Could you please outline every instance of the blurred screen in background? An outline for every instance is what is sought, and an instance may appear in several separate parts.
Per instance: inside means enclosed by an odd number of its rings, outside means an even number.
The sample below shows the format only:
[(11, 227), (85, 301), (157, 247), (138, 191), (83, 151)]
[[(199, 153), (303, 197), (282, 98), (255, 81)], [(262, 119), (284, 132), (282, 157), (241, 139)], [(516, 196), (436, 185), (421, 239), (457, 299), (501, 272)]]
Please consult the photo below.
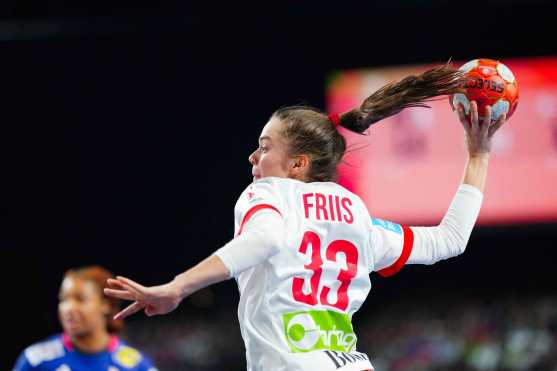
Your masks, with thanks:
[[(373, 216), (410, 224), (433, 224), (441, 220), (462, 176), (466, 155), (462, 128), (447, 99), (431, 102), (432, 109), (416, 108), (408, 109), (371, 127), (368, 136), (361, 136), (342, 129), (347, 139), (349, 151), (339, 169), (340, 183), (362, 197)], [(500, 60), (514, 72), (519, 86), (519, 102), (517, 110), (508, 122), (495, 134), (485, 197), (479, 219), (480, 224), (520, 223), (557, 220), (557, 98), (557, 57)], [(420, 73), (437, 64), (338, 71), (330, 75), (327, 84), (327, 108), (329, 112), (344, 112), (358, 106), (368, 95), (387, 83), (399, 80), (408, 75)], [(465, 61), (456, 61), (455, 66), (461, 66)]]

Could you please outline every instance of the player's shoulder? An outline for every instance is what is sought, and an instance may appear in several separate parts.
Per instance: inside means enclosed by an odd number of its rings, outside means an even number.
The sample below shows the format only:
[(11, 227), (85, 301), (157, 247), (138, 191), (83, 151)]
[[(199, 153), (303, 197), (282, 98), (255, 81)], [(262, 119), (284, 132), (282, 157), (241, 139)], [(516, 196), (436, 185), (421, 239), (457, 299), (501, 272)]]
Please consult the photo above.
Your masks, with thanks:
[(156, 371), (156, 369), (153, 365), (151, 359), (144, 354), (138, 349), (132, 346), (126, 342), (119, 339), (118, 340), (117, 346), (111, 351), (111, 355), (114, 362), (125, 369)]
[(290, 178), (272, 177), (266, 177), (257, 180), (247, 186), (238, 199), (236, 206), (242, 209), (251, 205), (263, 202), (274, 204), (280, 204), (284, 201), (292, 200), (295, 195), (310, 193), (330, 193), (349, 198), (355, 202), (363, 210), (367, 210), (364, 203), (359, 196), (337, 183), (333, 182), (305, 182)]
[(293, 179), (274, 177), (266, 177), (257, 180), (248, 185), (238, 199), (238, 204), (247, 203), (252, 204), (261, 201), (276, 201), (280, 198), (298, 183), (304, 183)]
[(336, 192), (343, 193), (356, 197), (358, 196), (336, 182), (306, 182), (290, 178), (278, 177), (274, 177), (267, 177), (256, 180), (246, 187), (245, 191), (247, 191), (255, 188), (272, 190), (289, 189), (326, 189), (335, 190)]
[(64, 357), (66, 353), (61, 334), (56, 334), (38, 342), (32, 344), (23, 351), (23, 356), (28, 363), (32, 366), (35, 367), (45, 362)]
[(295, 187), (300, 186), (307, 183), (295, 179), (279, 177), (267, 177), (256, 180), (249, 185), (246, 189), (251, 189), (255, 188), (262, 189), (267, 189), (271, 191), (275, 190), (274, 191), (286, 188), (291, 188)]
[(257, 189), (266, 190), (270, 192), (278, 192), (280, 193), (300, 190), (306, 192), (325, 190), (333, 191), (337, 193), (343, 193), (357, 198), (358, 196), (339, 184), (334, 182), (306, 182), (291, 178), (275, 177), (266, 177), (257, 180), (250, 184), (246, 189), (246, 191)]

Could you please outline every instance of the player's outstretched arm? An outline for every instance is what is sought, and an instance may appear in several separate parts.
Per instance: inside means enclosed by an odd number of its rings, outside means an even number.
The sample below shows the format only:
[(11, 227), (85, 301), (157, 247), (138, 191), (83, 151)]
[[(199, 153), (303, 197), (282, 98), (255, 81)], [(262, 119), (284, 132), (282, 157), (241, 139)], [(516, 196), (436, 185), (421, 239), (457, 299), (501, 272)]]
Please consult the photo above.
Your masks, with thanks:
[(212, 255), (192, 268), (177, 276), (170, 282), (163, 285), (147, 287), (127, 278), (119, 276), (115, 279), (108, 279), (109, 288), (103, 289), (106, 295), (126, 300), (134, 302), (114, 316), (115, 319), (123, 319), (139, 311), (143, 310), (147, 316), (167, 314), (176, 308), (182, 300), (196, 291), (212, 284), (226, 280), (230, 277), (230, 273), (219, 257)]
[(164, 285), (146, 287), (125, 277), (119, 277), (107, 280), (110, 287), (103, 291), (107, 295), (127, 300), (134, 302), (116, 315), (115, 319), (121, 319), (142, 310), (149, 316), (169, 313), (176, 308), (183, 299), (200, 289), (236, 276), (242, 272), (263, 262), (279, 251), (284, 229), (284, 222), (281, 215), (275, 211), (267, 209), (256, 212), (244, 226), (242, 233), (197, 265), (174, 278), (174, 280)]

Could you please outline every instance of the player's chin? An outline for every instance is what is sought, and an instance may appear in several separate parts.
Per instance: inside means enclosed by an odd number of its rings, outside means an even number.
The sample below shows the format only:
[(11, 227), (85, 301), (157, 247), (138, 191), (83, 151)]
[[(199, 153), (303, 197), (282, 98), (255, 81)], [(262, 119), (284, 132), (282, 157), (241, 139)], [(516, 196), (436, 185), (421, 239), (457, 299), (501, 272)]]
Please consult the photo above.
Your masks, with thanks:
[(62, 320), (61, 323), (64, 332), (70, 336), (74, 336), (76, 337), (84, 335), (87, 331), (86, 327), (81, 323), (76, 321), (66, 321)]

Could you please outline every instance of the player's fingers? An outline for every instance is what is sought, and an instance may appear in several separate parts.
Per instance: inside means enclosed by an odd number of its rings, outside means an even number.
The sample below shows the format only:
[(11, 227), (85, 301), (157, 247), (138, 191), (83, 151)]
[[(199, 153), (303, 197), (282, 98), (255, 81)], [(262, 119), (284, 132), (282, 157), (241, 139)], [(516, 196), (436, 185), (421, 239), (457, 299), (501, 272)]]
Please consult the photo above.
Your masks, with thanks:
[(125, 300), (129, 300), (132, 301), (137, 299), (136, 295), (128, 291), (123, 290), (119, 290), (107, 288), (106, 287), (103, 291), (105, 295)]
[(122, 283), (127, 286), (134, 291), (138, 293), (144, 293), (146, 288), (132, 280), (122, 276), (117, 276), (117, 279)]
[(496, 122), (490, 126), (488, 134), (488, 137), (491, 137), (506, 121), (506, 114), (502, 114)]
[(480, 131), (483, 136), (486, 136), (491, 125), (492, 112), (491, 105), (490, 107), (489, 105), (485, 107), (485, 110), (483, 120), (480, 126)]
[(468, 121), (466, 117), (464, 108), (462, 104), (458, 104), (457, 109), (456, 109), (459, 120), (466, 131), (469, 129), (469, 125)]
[(144, 304), (141, 304), (141, 303), (137, 301), (131, 304), (123, 310), (118, 313), (114, 316), (114, 320), (115, 320), (123, 319), (139, 311), (144, 308)]
[(145, 296), (145, 292), (142, 292), (124, 282), (120, 282), (121, 286), (123, 290), (126, 290), (132, 293), (136, 296), (136, 300), (139, 300), (144, 298)]
[(123, 289), (125, 288), (123, 284), (119, 281), (116, 279), (110, 278), (106, 280), (109, 287), (117, 289)]
[(479, 129), (479, 124), (478, 109), (477, 104), (475, 101), (471, 101), (470, 104), (470, 120), (472, 132), (477, 132)]

